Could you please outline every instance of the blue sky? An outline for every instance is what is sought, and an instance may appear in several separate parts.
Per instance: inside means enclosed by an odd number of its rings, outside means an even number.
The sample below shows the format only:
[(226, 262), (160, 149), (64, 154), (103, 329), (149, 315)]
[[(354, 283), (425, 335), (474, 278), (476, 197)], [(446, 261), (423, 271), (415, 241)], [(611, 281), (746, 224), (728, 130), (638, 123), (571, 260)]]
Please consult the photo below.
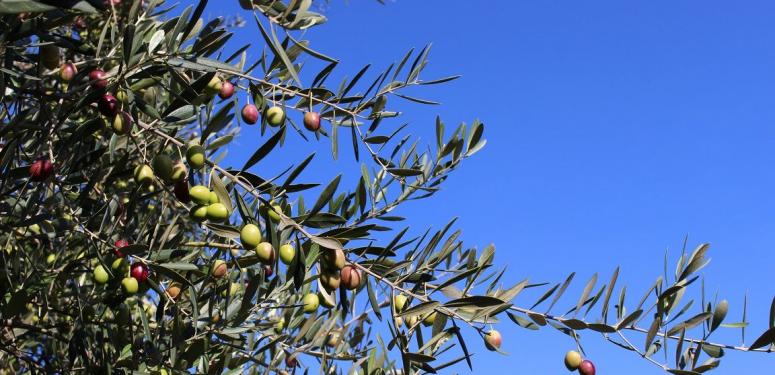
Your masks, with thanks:
[[(587, 279), (596, 271), (606, 283), (616, 265), (622, 268), (618, 286), (627, 284), (631, 305), (661, 273), (665, 249), (669, 249), (672, 269), (686, 234), (691, 248), (701, 242), (712, 242), (711, 263), (704, 271), (707, 292), (730, 300), (729, 321), (739, 320), (744, 293), (748, 294), (751, 328), (747, 333), (747, 344), (764, 331), (774, 290), (771, 281), (775, 217), (774, 155), (775, 26), (772, 22), (775, 2), (751, 1), (735, 8), (722, 1), (651, 2), (593, 1), (396, 1), (385, 6), (369, 0), (332, 1), (326, 13), (330, 21), (305, 35), (315, 49), (343, 60), (335, 78), (351, 75), (368, 62), (380, 69), (401, 58), (408, 48), (434, 43), (425, 79), (461, 73), (464, 77), (454, 83), (414, 93), (443, 102), (442, 107), (393, 102), (412, 124), (412, 131), (432, 143), (433, 118), (440, 114), (449, 126), (479, 117), (486, 125), (487, 147), (455, 173), (438, 196), (400, 208), (417, 233), (432, 225), (438, 228), (457, 215), (467, 244), (481, 248), (492, 242), (497, 246), (496, 263), (509, 265), (508, 284), (529, 277), (534, 281), (561, 282), (571, 270), (579, 273), (566, 304), (572, 305)], [(506, 321), (499, 325), (508, 357), (488, 352), (472, 338), (476, 373), (563, 374), (562, 357), (573, 341), (553, 330), (525, 331)], [(658, 374), (658, 368), (588, 332), (581, 337), (600, 374)], [(322, 150), (306, 179), (329, 179), (340, 171), (358, 171), (349, 153), (349, 138), (344, 138), (342, 159), (333, 162), (324, 155), (329, 144), (289, 143), (283, 156), (272, 156), (278, 169), (303, 158), (310, 149)], [(772, 355), (728, 353), (716, 374), (756, 374), (773, 365)], [(254, 129), (247, 129), (228, 158), (238, 166), (262, 143)], [(205, 17), (239, 12), (237, 1), (211, 2)], [(249, 23), (237, 32), (238, 42), (262, 43), (249, 15), (244, 14)], [(717, 334), (719, 340), (739, 345), (738, 332)], [(515, 303), (530, 306), (537, 296), (519, 296)], [(633, 341), (642, 345), (643, 336), (631, 335)], [(255, 47), (249, 56), (255, 59), (261, 51)]]

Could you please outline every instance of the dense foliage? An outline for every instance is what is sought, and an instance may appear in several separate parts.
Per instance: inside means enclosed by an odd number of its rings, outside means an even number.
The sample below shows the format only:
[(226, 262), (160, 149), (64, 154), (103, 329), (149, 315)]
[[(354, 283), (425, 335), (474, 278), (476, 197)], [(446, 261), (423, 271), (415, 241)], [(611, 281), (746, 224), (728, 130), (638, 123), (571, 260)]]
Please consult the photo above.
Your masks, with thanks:
[[(563, 314), (552, 313), (575, 275), (560, 283), (502, 285), (503, 268), (494, 267), (494, 246), (479, 250), (462, 245), (453, 220), (438, 231), (417, 232), (400, 224), (405, 219), (391, 212), (404, 202), (432, 197), (454, 169), (484, 146), (483, 124), (478, 121), (448, 131), (438, 118), (433, 150), (408, 133), (393, 102), (436, 103), (408, 95), (406, 89), (449, 82), (458, 77), (427, 79), (422, 76), (429, 50), (411, 51), (384, 71), (372, 75), (368, 65), (342, 82), (332, 82), (339, 61), (313, 49), (300, 32), (327, 21), (310, 1), (240, 0), (242, 8), (254, 10), (254, 23), (264, 40), (231, 50), (228, 44), (235, 23), (200, 18), (208, 2), (204, 0), (182, 11), (159, 0), (41, 1), (0, 0), (1, 91), (0, 212), (0, 365), (5, 373), (28, 372), (147, 373), (268, 373), (321, 368), (324, 373), (442, 373), (460, 362), (472, 367), (471, 353), (479, 349), (499, 350), (502, 336), (491, 325), (515, 323), (529, 330), (550, 326), (570, 337), (581, 354), (580, 331), (589, 330), (675, 374), (697, 374), (716, 367), (725, 350), (769, 351), (775, 341), (775, 329), (770, 328), (749, 346), (729, 346), (708, 341), (719, 327), (746, 329), (747, 321), (724, 324), (728, 302), (702, 300), (697, 306), (682, 298), (706, 262), (707, 244), (681, 255), (674, 275), (661, 276), (636, 304), (625, 308), (626, 288), (616, 289), (617, 269), (607, 284), (598, 287), (596, 274)], [(287, 156), (292, 162), (278, 175), (262, 175), (262, 160), (285, 145), (287, 137), (330, 143), (333, 156), (350, 149), (362, 167), (352, 172), (352, 187), (339, 175), (321, 183), (303, 180), (316, 154)], [(227, 148), (244, 126), (259, 126), (262, 136), (250, 158), (240, 167), (223, 166)], [(574, 350), (566, 355), (566, 365), (586, 375), (594, 374), (594, 365)], [(516, 307), (511, 300), (527, 289), (538, 291), (531, 308)], [(465, 343), (461, 330), (475, 331), (484, 342)], [(674, 364), (653, 355), (668, 349), (676, 351)], [(642, 336), (636, 345), (625, 334)], [(769, 325), (775, 327), (775, 304)]]

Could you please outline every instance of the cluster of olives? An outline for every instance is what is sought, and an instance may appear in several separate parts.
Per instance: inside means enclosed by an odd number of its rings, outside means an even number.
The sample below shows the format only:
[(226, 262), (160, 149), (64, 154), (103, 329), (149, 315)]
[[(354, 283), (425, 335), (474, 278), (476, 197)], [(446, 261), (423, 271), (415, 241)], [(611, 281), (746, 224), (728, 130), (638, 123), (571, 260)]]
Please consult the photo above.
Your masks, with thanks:
[(583, 359), (580, 353), (572, 350), (567, 352), (565, 356), (564, 361), (566, 368), (570, 371), (578, 371), (580, 375), (595, 375), (596, 371), (595, 366), (593, 362), (587, 359)]
[[(217, 94), (221, 99), (228, 99), (232, 97), (235, 92), (235, 88), (234, 84), (227, 80), (221, 80), (216, 74), (208, 84), (206, 89), (208, 94), (213, 95)], [(268, 125), (275, 127), (282, 125), (286, 119), (286, 115), (282, 106), (273, 106), (266, 109), (264, 113), (265, 118)], [(250, 125), (256, 124), (259, 119), (259, 110), (254, 104), (248, 103), (242, 107), (241, 114), (241, 118), (244, 123)], [(320, 115), (316, 112), (310, 111), (305, 113), (303, 119), (303, 123), (306, 129), (313, 132), (317, 132), (320, 128)]]
[[(424, 326), (432, 326), (435, 322), (438, 313), (434, 311), (423, 316), (411, 315), (406, 318), (406, 323), (408, 327), (412, 327), (421, 321)], [(399, 313), (403, 311), (409, 307), (409, 298), (403, 294), (397, 294), (393, 300), (393, 306), (396, 312)], [(396, 325), (400, 327), (404, 324), (404, 318), (400, 317), (396, 317), (395, 321)]]
[[(111, 264), (111, 272), (114, 277), (121, 277), (121, 285), (124, 291), (128, 296), (137, 293), (141, 286), (146, 287), (145, 282), (148, 278), (149, 274), (148, 266), (140, 260), (130, 264), (126, 257), (122, 249), (129, 245), (128, 241), (119, 238), (114, 245), (114, 252), (115, 258)], [(106, 284), (111, 279), (111, 275), (101, 263), (93, 269), (93, 278), (96, 284)]]

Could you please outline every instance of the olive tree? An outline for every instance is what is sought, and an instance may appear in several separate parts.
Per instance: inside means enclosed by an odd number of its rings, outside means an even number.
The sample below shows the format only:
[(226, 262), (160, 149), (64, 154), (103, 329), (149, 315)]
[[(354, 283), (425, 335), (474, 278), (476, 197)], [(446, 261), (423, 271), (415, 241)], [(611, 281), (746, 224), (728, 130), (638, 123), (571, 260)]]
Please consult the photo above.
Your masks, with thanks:
[[(726, 300), (691, 302), (688, 291), (699, 286), (697, 272), (707, 264), (705, 243), (681, 254), (673, 273), (663, 275), (645, 292), (627, 301), (626, 288), (617, 284), (618, 270), (600, 283), (597, 274), (585, 284), (582, 295), (562, 298), (574, 275), (557, 284), (523, 282), (504, 286), (504, 268), (496, 266), (492, 244), (480, 250), (463, 244), (452, 220), (438, 230), (409, 228), (393, 210), (405, 202), (433, 197), (454, 170), (485, 145), (484, 125), (478, 121), (449, 128), (438, 117), (435, 142), (422, 143), (401, 120), (401, 103), (436, 104), (411, 94), (458, 77), (424, 77), (429, 48), (411, 51), (379, 73), (367, 66), (339, 81), (339, 60), (313, 48), (303, 37), (328, 20), (311, 1), (240, 0), (240, 5), (254, 14), (247, 23), (264, 37), (248, 47), (227, 45), (239, 22), (201, 19), (208, 1), (204, 0), (182, 10), (158, 0), (29, 1), (2, 0), (0, 91), (4, 93), (0, 115), (0, 212), (0, 364), (3, 372), (100, 373), (286, 373), (318, 369), (324, 373), (438, 373), (455, 365), (473, 368), (472, 353), (484, 349), (499, 351), (502, 339), (496, 324), (516, 324), (532, 331), (545, 327), (569, 336), (568, 369), (594, 375), (594, 364), (584, 358), (581, 333), (593, 333), (673, 374), (698, 374), (717, 367), (726, 350), (769, 352), (775, 340), (775, 307), (767, 330), (748, 345), (734, 346), (712, 341), (712, 334), (721, 329), (746, 329), (747, 317), (725, 323), (728, 307)], [(329, 142), (332, 156), (351, 151), (360, 168), (319, 181), (305, 180), (305, 171), (316, 155), (286, 147), (282, 172), (269, 176), (261, 161), (288, 144), (289, 136), (311, 142)], [(251, 156), (238, 166), (227, 166), (223, 157), (243, 126), (261, 129)], [(521, 292), (536, 302), (522, 307), (512, 302)]]

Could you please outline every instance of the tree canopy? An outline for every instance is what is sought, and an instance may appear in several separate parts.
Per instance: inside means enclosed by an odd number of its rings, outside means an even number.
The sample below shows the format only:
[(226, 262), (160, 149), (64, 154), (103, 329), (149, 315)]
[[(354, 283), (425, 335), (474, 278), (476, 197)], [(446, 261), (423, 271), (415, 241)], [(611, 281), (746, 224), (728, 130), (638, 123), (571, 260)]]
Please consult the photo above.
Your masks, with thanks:
[[(471, 353), (484, 349), (499, 351), (502, 339), (497, 324), (515, 324), (528, 330), (551, 329), (567, 335), (573, 350), (565, 355), (568, 368), (589, 375), (595, 372), (592, 362), (584, 358), (581, 334), (592, 333), (672, 374), (699, 374), (717, 367), (726, 351), (770, 352), (775, 342), (775, 299), (766, 330), (745, 346), (714, 342), (712, 334), (721, 329), (740, 329), (744, 340), (749, 318), (727, 318), (728, 301), (706, 299), (698, 273), (707, 263), (708, 244), (686, 247), (678, 260), (647, 291), (628, 297), (627, 288), (617, 284), (619, 272), (587, 280), (580, 296), (564, 296), (576, 273), (557, 283), (523, 281), (504, 286), (505, 268), (496, 264), (493, 244), (480, 249), (463, 244), (454, 219), (435, 230), (410, 228), (394, 210), (405, 202), (432, 198), (455, 169), (485, 146), (484, 124), (478, 120), (449, 127), (437, 117), (435, 142), (424, 144), (401, 119), (401, 103), (438, 104), (416, 95), (424, 86), (446, 84), (458, 77), (425, 77), (430, 48), (413, 49), (380, 72), (368, 65), (337, 82), (339, 59), (317, 50), (303, 37), (328, 20), (312, 1), (239, 0), (255, 16), (248, 22), (264, 39), (232, 49), (229, 39), (240, 29), (223, 18), (202, 19), (209, 1), (201, 0), (183, 10), (161, 0), (28, 1), (0, 0), (2, 61), (0, 87), (4, 94), (0, 115), (0, 227), (0, 363), (3, 373), (299, 373), (317, 369), (324, 373), (446, 373), (454, 366), (475, 369)], [(319, 181), (306, 180), (305, 172), (317, 155), (296, 149), (277, 175), (262, 174), (262, 160), (285, 147), (288, 137), (329, 144), (332, 156), (351, 151), (360, 168)], [(240, 166), (228, 166), (223, 160), (242, 127), (257, 126), (261, 134), (250, 157)], [(533, 293), (528, 307), (513, 303), (522, 292)], [(462, 330), (474, 331), (483, 341), (466, 343)], [(702, 291), (696, 302), (691, 288)]]

